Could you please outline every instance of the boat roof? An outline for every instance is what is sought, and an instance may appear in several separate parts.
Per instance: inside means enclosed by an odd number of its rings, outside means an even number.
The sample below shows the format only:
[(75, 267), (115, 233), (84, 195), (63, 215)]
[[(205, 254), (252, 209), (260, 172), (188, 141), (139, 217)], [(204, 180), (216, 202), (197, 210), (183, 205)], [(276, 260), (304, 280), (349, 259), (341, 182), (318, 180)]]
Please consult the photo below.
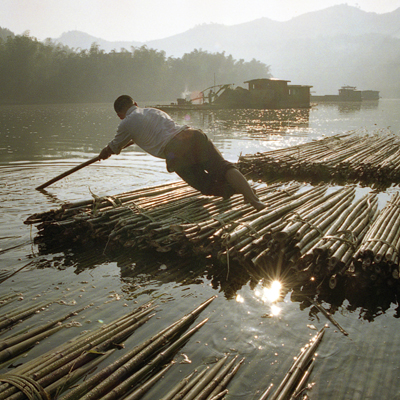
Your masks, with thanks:
[(292, 82), (289, 80), (285, 80), (274, 78), (261, 78), (257, 79), (254, 79), (246, 81), (243, 83), (248, 83), (260, 81), (273, 81), (288, 82)]

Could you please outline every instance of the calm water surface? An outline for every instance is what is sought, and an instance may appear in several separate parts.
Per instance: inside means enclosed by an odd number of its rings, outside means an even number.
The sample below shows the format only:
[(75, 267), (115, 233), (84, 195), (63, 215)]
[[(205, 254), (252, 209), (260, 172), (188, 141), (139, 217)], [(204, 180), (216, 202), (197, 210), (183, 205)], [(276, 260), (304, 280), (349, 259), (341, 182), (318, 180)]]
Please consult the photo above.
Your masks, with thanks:
[[(44, 195), (33, 188), (72, 167), (97, 155), (113, 136), (118, 122), (110, 104), (85, 104), (79, 105), (24, 106), (0, 106), (0, 270), (15, 271), (24, 266), (23, 270), (0, 285), (1, 294), (11, 291), (21, 291), (25, 301), (34, 301), (39, 294), (52, 297), (67, 293), (72, 304), (96, 303), (97, 307), (81, 317), (84, 328), (89, 329), (101, 321), (109, 322), (118, 314), (123, 314), (129, 308), (153, 298), (161, 304), (157, 321), (149, 322), (135, 338), (127, 340), (127, 347), (189, 312), (204, 300), (214, 295), (219, 296), (202, 315), (210, 320), (181, 351), (191, 359), (191, 365), (176, 363), (160, 387), (147, 395), (144, 399), (156, 399), (169, 383), (182, 378), (197, 366), (209, 362), (227, 352), (238, 354), (247, 359), (232, 383), (228, 399), (257, 399), (256, 391), (265, 389), (272, 382), (279, 384), (297, 351), (328, 321), (322, 316), (313, 314), (311, 309), (298, 304), (289, 290), (276, 304), (262, 297), (262, 286), (246, 283), (227, 292), (203, 269), (194, 266), (186, 282), (178, 281), (167, 273), (173, 265), (160, 263), (154, 274), (154, 266), (137, 274), (129, 273), (135, 269), (135, 261), (130, 258), (111, 259), (86, 249), (61, 248), (49, 254), (41, 254), (33, 242), (37, 229), (22, 224), (24, 220), (34, 213), (56, 208), (65, 202), (90, 199), (92, 195), (114, 194), (177, 180), (176, 176), (167, 172), (163, 161), (154, 158), (134, 147), (124, 150), (120, 155), (90, 166), (50, 186)], [(340, 299), (334, 317), (349, 334), (346, 338), (332, 325), (326, 332), (311, 380), (315, 384), (311, 393), (312, 399), (400, 399), (400, 391), (396, 382), (400, 375), (400, 346), (397, 302), (384, 300), (372, 309), (352, 304), (348, 299)], [(171, 113), (179, 122), (203, 129), (213, 140), (227, 159), (236, 162), (240, 154), (249, 154), (282, 148), (354, 130), (367, 134), (387, 130), (400, 134), (400, 100), (383, 100), (378, 103), (358, 105), (318, 105), (309, 110), (294, 111), (227, 110), (214, 112)], [(46, 351), (50, 346), (78, 333), (64, 333), (30, 351), (29, 358)], [(272, 307), (277, 307), (279, 312), (274, 318), (263, 318), (271, 313)]]

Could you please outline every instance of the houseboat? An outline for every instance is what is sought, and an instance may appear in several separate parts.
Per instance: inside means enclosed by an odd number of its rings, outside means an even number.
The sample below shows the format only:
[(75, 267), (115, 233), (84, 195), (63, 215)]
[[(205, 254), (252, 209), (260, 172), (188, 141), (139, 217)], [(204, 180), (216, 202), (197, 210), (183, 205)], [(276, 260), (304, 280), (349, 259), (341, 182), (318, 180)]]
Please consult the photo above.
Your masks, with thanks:
[(256, 79), (243, 82), (249, 86), (246, 89), (240, 86), (234, 87), (234, 84), (215, 85), (197, 93), (199, 94), (190, 99), (179, 98), (176, 103), (165, 105), (156, 105), (157, 108), (168, 110), (175, 109), (198, 109), (202, 110), (223, 109), (274, 109), (297, 108), (310, 108), (311, 100), (310, 90), (313, 86), (303, 85), (288, 85), (290, 81), (268, 78)]
[(380, 92), (373, 90), (359, 90), (354, 86), (342, 86), (339, 90), (337, 95), (324, 95), (320, 96), (312, 95), (310, 100), (313, 102), (351, 102), (374, 101), (378, 101), (380, 97)]

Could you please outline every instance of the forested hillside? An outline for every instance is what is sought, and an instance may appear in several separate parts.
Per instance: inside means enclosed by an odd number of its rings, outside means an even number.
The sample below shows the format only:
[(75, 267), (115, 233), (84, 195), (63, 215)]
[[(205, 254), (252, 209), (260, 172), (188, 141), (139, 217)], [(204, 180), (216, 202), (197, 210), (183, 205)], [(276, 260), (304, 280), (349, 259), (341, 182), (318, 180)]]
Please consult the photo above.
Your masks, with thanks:
[(7, 104), (82, 102), (112, 102), (116, 96), (124, 93), (131, 94), (136, 100), (174, 100), (185, 91), (198, 91), (213, 85), (215, 78), (218, 84), (227, 83), (241, 84), (248, 79), (270, 77), (269, 66), (254, 59), (252, 61), (236, 60), (230, 55), (224, 53), (209, 53), (198, 49), (184, 55), (180, 58), (166, 57), (165, 52), (152, 49), (145, 46), (107, 53), (94, 43), (89, 50), (76, 50), (60, 45), (55, 45), (50, 41), (43, 43), (27, 34), (8, 37), (0, 40), (0, 103)]
[[(290, 80), (292, 84), (313, 85), (312, 91), (318, 94), (336, 94), (342, 85), (356, 86), (360, 90), (379, 90), (383, 98), (400, 98), (400, 31), (399, 27), (400, 15), (400, 8), (389, 13), (380, 14), (363, 11), (357, 7), (341, 4), (318, 11), (307, 13), (287, 21), (279, 22), (264, 17), (247, 23), (229, 26), (220, 24), (203, 24), (176, 35), (143, 43), (150, 48), (165, 52), (167, 56), (172, 55), (180, 57), (196, 48), (211, 52), (224, 51), (237, 59), (250, 60), (254, 58), (271, 66), (270, 71), (275, 78)], [(96, 37), (89, 37), (84, 33), (75, 31), (66, 33), (54, 41), (73, 47), (89, 48), (94, 41), (107, 51), (120, 48), (121, 42), (108, 42)], [(139, 46), (136, 41), (133, 46)], [(124, 45), (129, 48), (129, 44)]]

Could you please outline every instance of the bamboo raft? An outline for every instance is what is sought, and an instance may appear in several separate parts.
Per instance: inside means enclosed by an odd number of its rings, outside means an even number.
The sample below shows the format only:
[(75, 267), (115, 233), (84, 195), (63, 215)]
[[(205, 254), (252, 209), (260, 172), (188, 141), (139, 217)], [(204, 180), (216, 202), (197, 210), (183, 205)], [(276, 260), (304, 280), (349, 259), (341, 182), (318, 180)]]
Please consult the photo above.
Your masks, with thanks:
[(266, 179), (283, 179), (303, 181), (312, 183), (327, 182), (332, 182), (340, 184), (347, 183), (359, 183), (379, 188), (389, 187), (393, 184), (400, 184), (400, 138), (392, 133), (380, 131), (372, 134), (359, 131), (341, 134), (287, 148), (249, 155), (239, 157), (238, 166), (244, 174)]
[[(288, 287), (305, 287), (312, 281), (314, 289), (326, 285), (333, 293), (340, 285), (357, 286), (367, 291), (370, 287), (400, 289), (400, 194), (396, 192), (379, 208), (379, 190), (400, 182), (399, 140), (391, 135), (374, 135), (361, 138), (355, 134), (347, 134), (273, 152), (242, 157), (238, 164), (242, 171), (267, 177), (279, 169), (280, 175), (256, 188), (258, 196), (268, 207), (257, 212), (238, 195), (226, 200), (201, 195), (182, 181), (140, 189), (112, 196), (98, 197), (64, 205), (58, 209), (30, 216), (24, 223), (37, 226), (39, 232), (34, 241), (44, 253), (51, 247), (62, 248), (67, 245), (98, 246), (106, 253), (123, 250), (153, 254), (157, 252), (182, 260), (183, 265), (193, 258), (207, 259), (224, 269), (226, 282), (230, 279), (230, 266), (234, 264), (244, 268), (255, 280), (283, 278)], [(158, 381), (172, 366), (170, 359), (176, 350), (203, 325), (204, 321), (178, 339), (173, 332), (167, 347), (164, 341), (167, 334), (164, 330), (150, 340), (146, 346), (155, 341), (161, 345), (154, 354), (154, 346), (147, 350), (155, 359), (137, 357), (136, 348), (114, 363), (63, 395), (62, 400), (85, 399), (138, 399)], [(212, 367), (186, 377), (167, 393), (161, 400), (182, 399), (221, 399), (226, 395), (228, 384), (244, 361), (226, 354)], [(322, 329), (315, 338), (315, 342), (305, 347), (273, 394), (272, 399), (295, 399), (302, 391), (315, 363), (314, 353), (324, 334)], [(93, 357), (80, 352), (76, 374), (56, 375), (57, 381), (40, 371), (42, 359), (34, 365), (39, 384), (45, 382), (46, 391), (56, 391), (78, 379), (94, 365)], [(23, 340), (38, 340), (63, 329), (64, 320), (71, 318), (69, 314), (35, 332), (32, 338), (22, 336)], [(21, 383), (12, 377), (1, 377), (0, 399), (19, 399), (15, 386)], [(19, 340), (18, 336), (0, 343), (0, 357), (15, 357), (15, 353), (8, 353)], [(95, 354), (99, 349), (104, 353), (98, 361), (102, 362), (112, 350), (100, 341), (93, 345)], [(331, 315), (310, 297), (308, 301), (320, 310), (346, 336), (346, 331), (337, 324)], [(135, 311), (143, 314), (132, 329), (153, 316), (151, 306), (146, 310)], [(182, 327), (195, 319), (191, 313), (175, 323)], [(366, 184), (372, 182), (375, 189), (360, 191), (355, 182)], [(259, 400), (270, 398), (272, 386), (267, 385)], [(35, 378), (27, 373), (30, 365), (15, 372), (27, 375), (27, 380)], [(9, 323), (22, 314), (17, 314), (0, 320)], [(332, 181), (351, 181), (343, 186), (333, 186)], [(318, 181), (318, 185), (301, 184), (301, 180)], [(111, 386), (116, 381), (124, 381), (118, 387)], [(34, 309), (21, 310), (28, 316)], [(133, 330), (121, 331), (128, 336)]]
[[(111, 322), (93, 331), (85, 332), (57, 347), (49, 350), (36, 357), (22, 363), (8, 372), (0, 375), (0, 399), (13, 400), (33, 399), (38, 400), (58, 399), (63, 400), (106, 400), (138, 400), (155, 387), (161, 387), (159, 400), (215, 400), (224, 398), (229, 391), (229, 384), (239, 370), (245, 359), (228, 353), (221, 356), (214, 364), (198, 366), (180, 381), (168, 380), (163, 384), (163, 379), (171, 368), (177, 368), (177, 352), (207, 323), (208, 317), (197, 324), (196, 320), (217, 296), (213, 296), (179, 319), (132, 348), (125, 348), (123, 342), (155, 316), (158, 308), (151, 302), (142, 305)], [(13, 332), (21, 321), (50, 306), (57, 301), (49, 301), (33, 305), (18, 307), (0, 316), (0, 335), (9, 334), (0, 340), (0, 370), (42, 341), (75, 324), (74, 317), (91, 306), (83, 307), (42, 325)], [(272, 399), (283, 399), (290, 395), (295, 397), (306, 390), (306, 384), (316, 360), (316, 352), (325, 331), (325, 327), (303, 347), (295, 358), (289, 370), (275, 391)], [(0, 306), (11, 304), (16, 300), (17, 294), (9, 294), (0, 297)], [(271, 383), (259, 399), (265, 400), (273, 387)], [(115, 358), (117, 350), (123, 354)], [(108, 360), (114, 354), (114, 361)]]
[(256, 189), (260, 199), (269, 205), (264, 210), (257, 212), (237, 194), (228, 200), (203, 196), (182, 182), (178, 182), (139, 190), (112, 197), (98, 198), (84, 202), (66, 204), (59, 209), (32, 216), (27, 220), (26, 224), (38, 224), (39, 234), (34, 240), (41, 246), (64, 246), (68, 243), (83, 245), (101, 245), (105, 252), (123, 249), (166, 253), (186, 259), (192, 257), (210, 257), (224, 267), (228, 278), (230, 262), (236, 262), (245, 267), (250, 274), (258, 278), (288, 276), (302, 280), (313, 279), (328, 281), (331, 289), (336, 287), (338, 280), (351, 280), (356, 278), (366, 284), (398, 286), (399, 280), (400, 218), (400, 199), (398, 194), (393, 195), (384, 208), (379, 211), (377, 192), (373, 191), (358, 197), (356, 186), (333, 187), (326, 184), (310, 187), (297, 183), (265, 185)]
[[(58, 209), (30, 216), (24, 223), (37, 225), (39, 232), (35, 240), (42, 249), (54, 246), (64, 247), (68, 243), (101, 246), (104, 253), (110, 254), (119, 249), (168, 254), (186, 260), (192, 257), (207, 258), (224, 267), (228, 279), (231, 262), (243, 266), (253, 278), (292, 276), (292, 282), (302, 282), (312, 279), (318, 282), (328, 282), (331, 290), (341, 283), (357, 281), (364, 286), (382, 286), (399, 287), (400, 241), (399, 195), (395, 193), (382, 210), (378, 206), (378, 189), (372, 190), (361, 196), (355, 183), (339, 187), (325, 182), (312, 186), (294, 181), (264, 184), (257, 186), (257, 194), (268, 206), (258, 213), (237, 194), (228, 200), (204, 196), (183, 182), (179, 181), (106, 197), (94, 196), (88, 200), (66, 204)], [(399, 141), (394, 135), (378, 134), (362, 137), (354, 132), (272, 152), (242, 157), (239, 164), (254, 171), (259, 169), (287, 171), (291, 173), (331, 177), (340, 174), (342, 178), (354, 180), (375, 175), (375, 184), (400, 181)]]

